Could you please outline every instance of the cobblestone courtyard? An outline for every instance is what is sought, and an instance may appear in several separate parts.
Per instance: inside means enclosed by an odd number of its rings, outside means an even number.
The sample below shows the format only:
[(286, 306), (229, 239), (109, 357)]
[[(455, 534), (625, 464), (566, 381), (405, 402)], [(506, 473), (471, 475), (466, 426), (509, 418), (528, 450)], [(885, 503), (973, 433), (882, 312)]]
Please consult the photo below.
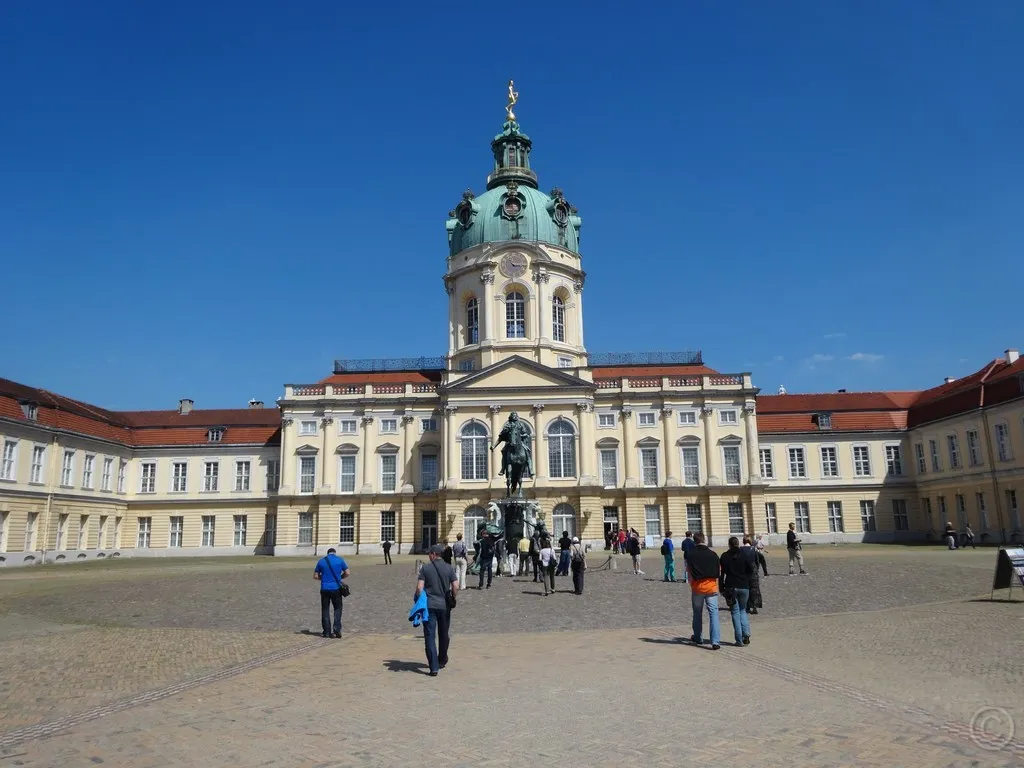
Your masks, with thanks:
[[(351, 558), (353, 595), (345, 605), (345, 640), (321, 640), (312, 559), (141, 560), (4, 571), (0, 580), (0, 766), (105, 765), (144, 766), (295, 766), (394, 765), (426, 752), (449, 765), (521, 765), (524, 761), (708, 765), (721, 761), (784, 766), (1007, 766), (1024, 764), (1024, 602), (987, 602), (996, 551), (949, 552), (938, 548), (821, 547), (807, 549), (809, 577), (788, 577), (784, 551), (770, 551), (764, 613), (753, 618), (751, 646), (712, 652), (678, 640), (689, 633), (688, 588), (661, 582), (660, 556), (645, 557), (645, 577), (634, 577), (621, 557), (617, 569), (591, 570), (581, 599), (559, 578), (559, 593), (546, 599), (529, 579), (496, 578), (492, 590), (464, 592), (453, 620), (452, 664), (436, 680), (424, 675), (422, 641), (406, 620), (414, 578), (415, 559), (397, 556), (392, 567), (364, 557)], [(482, 751), (480, 735), (505, 722), (529, 737)], [(723, 639), (733, 639), (724, 613)]]

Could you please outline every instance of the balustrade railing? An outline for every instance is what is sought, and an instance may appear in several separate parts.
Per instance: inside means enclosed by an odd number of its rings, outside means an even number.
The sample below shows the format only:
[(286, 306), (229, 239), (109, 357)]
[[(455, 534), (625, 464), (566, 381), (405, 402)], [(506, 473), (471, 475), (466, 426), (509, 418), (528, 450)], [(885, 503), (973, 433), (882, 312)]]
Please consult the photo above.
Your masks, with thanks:
[(374, 384), (371, 391), (375, 394), (397, 394), (404, 393), (404, 384)]
[(629, 386), (636, 388), (660, 388), (661, 384), (661, 378), (629, 378)]
[(293, 385), (293, 394), (296, 396), (308, 396), (325, 395), (325, 387), (322, 385)]

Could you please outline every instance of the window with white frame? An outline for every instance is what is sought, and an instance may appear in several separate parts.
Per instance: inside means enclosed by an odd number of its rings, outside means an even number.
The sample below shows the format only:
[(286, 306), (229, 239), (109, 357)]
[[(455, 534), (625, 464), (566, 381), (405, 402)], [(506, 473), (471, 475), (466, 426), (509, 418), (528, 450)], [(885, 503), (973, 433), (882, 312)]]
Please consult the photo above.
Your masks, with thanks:
[(803, 533), (810, 533), (810, 527), (809, 502), (794, 502), (794, 518), (796, 532)]
[(209, 442), (218, 442), (222, 441), (224, 433), (224, 428), (211, 428), (208, 432), (207, 438)]
[(727, 507), (730, 533), (736, 535), (742, 535), (745, 530), (745, 524), (743, 507), (743, 503), (729, 503)]
[(233, 515), (234, 528), (233, 545), (237, 547), (242, 547), (246, 546), (247, 527), (247, 515)]
[(206, 461), (204, 464), (203, 487), (203, 491), (210, 492), (214, 492), (219, 490), (219, 462), (215, 461)]
[(722, 447), (723, 463), (726, 484), (739, 484), (741, 480), (740, 446), (736, 445), (726, 445)]
[(397, 536), (396, 531), (396, 512), (388, 510), (380, 512), (380, 541), (387, 541), (392, 542), (396, 541)]
[(885, 448), (887, 467), (887, 474), (890, 476), (901, 476), (904, 474), (903, 469), (901, 447), (900, 445), (887, 445)]
[(616, 426), (616, 418), (614, 413), (598, 413), (598, 426), (601, 428), (612, 428)]
[(694, 533), (703, 531), (703, 523), (702, 508), (699, 503), (686, 504), (686, 510), (687, 530)]
[(724, 409), (719, 411), (719, 421), (720, 425), (734, 425), (738, 423), (738, 417), (736, 409)]
[(461, 479), (466, 480), (486, 480), (488, 476), (488, 455), (487, 442), (488, 436), (487, 429), (478, 422), (473, 421), (464, 425), (460, 433), (461, 453)]
[(299, 432), (300, 436), (312, 436), (318, 434), (318, 426), (317, 422), (314, 418), (313, 420), (300, 420), (299, 425)]
[(948, 521), (949, 519), (947, 512), (947, 507), (946, 500), (944, 496), (937, 496), (936, 499), (938, 507), (939, 516), (941, 521)]
[(5, 552), (7, 545), (8, 524), (9, 512), (5, 511), (0, 511), (0, 552)]
[(683, 484), (689, 486), (696, 486), (700, 484), (700, 476), (699, 445), (684, 445), (681, 449), (681, 460), (683, 479)]
[(138, 517), (138, 530), (136, 547), (140, 549), (150, 548), (151, 540), (152, 517)]
[(313, 493), (316, 486), (316, 456), (301, 456), (299, 461), (300, 493)]
[(772, 448), (759, 448), (760, 471), (761, 477), (765, 479), (775, 479)]
[(459, 362), (459, 371), (471, 371), (475, 370), (475, 361), (471, 359), (466, 359)]
[(251, 485), (251, 462), (248, 460), (237, 460), (235, 463), (235, 478), (234, 491), (245, 492), (250, 491)]
[(438, 431), (437, 421), (435, 417), (426, 417), (420, 419), (421, 432), (434, 432)]
[(575, 445), (575, 428), (570, 422), (564, 419), (557, 419), (548, 427), (549, 478), (571, 478), (576, 476)]
[(554, 341), (561, 342), (565, 342), (566, 338), (565, 327), (565, 305), (564, 301), (561, 297), (557, 295), (553, 297), (552, 312), (552, 337)]
[(63, 455), (61, 477), (61, 486), (70, 487), (73, 482), (74, 456), (75, 452), (70, 450), (66, 450)]
[(839, 468), (837, 452), (837, 448), (833, 446), (822, 446), (820, 449), (820, 455), (822, 471), (822, 476), (834, 478), (839, 476)]
[(339, 543), (344, 544), (353, 544), (355, 536), (355, 513), (351, 511), (341, 512), (339, 516)]
[(396, 434), (398, 431), (398, 422), (396, 418), (381, 418), (379, 424), (380, 434)]
[(76, 550), (83, 550), (88, 548), (88, 536), (90, 517), (89, 515), (80, 515), (80, 520)]
[(169, 546), (173, 548), (181, 548), (183, 545), (183, 516), (171, 516), (169, 519)]
[(656, 417), (653, 411), (638, 412), (638, 425), (641, 427), (652, 427), (656, 426)]
[(24, 550), (29, 551), (35, 551), (36, 547), (36, 531), (38, 519), (40, 513), (31, 511), (28, 515), (25, 528), (25, 537)]
[(63, 551), (66, 549), (67, 533), (69, 521), (69, 514), (59, 514), (58, 519), (58, 523), (56, 535), (55, 548), (58, 551)]
[(937, 441), (935, 440), (929, 440), (929, 448), (931, 457), (932, 471), (937, 472), (941, 471), (942, 467), (940, 454)]
[(439, 482), (439, 463), (437, 454), (429, 453), (423, 453), (420, 458), (420, 478), (422, 491), (434, 491), (438, 490)]
[(155, 485), (157, 465), (156, 462), (143, 462), (140, 467), (140, 493), (155, 493)]
[(506, 294), (506, 338), (526, 338), (525, 327), (525, 300), (523, 295), (516, 291)]
[(357, 433), (357, 420), (345, 418), (346, 419), (339, 419), (339, 434), (346, 435), (353, 435)]
[(792, 479), (807, 477), (805, 456), (803, 447), (790, 447), (788, 450), (789, 476)]
[(895, 530), (900, 531), (905, 531), (909, 530), (909, 522), (905, 499), (893, 499), (892, 502)]
[(921, 498), (921, 504), (925, 519), (925, 526), (929, 531), (934, 530), (933, 508), (932, 510), (931, 498), (926, 497)]
[(354, 493), (356, 489), (356, 453), (346, 453), (339, 455), (339, 474), (338, 489), (340, 493)]
[(101, 549), (106, 548), (107, 532), (107, 527), (108, 515), (103, 515), (99, 517), (99, 522), (97, 536), (97, 547)]
[(206, 547), (215, 547), (215, 528), (216, 518), (212, 515), (206, 515), (202, 517), (202, 531), (201, 546)]
[(868, 532), (877, 531), (877, 523), (875, 513), (875, 502), (872, 500), (861, 500), (859, 503), (862, 527), (863, 531)]
[(268, 460), (266, 466), (266, 487), (268, 492), (275, 492), (279, 490), (280, 484), (280, 460)]
[(380, 454), (380, 487), (382, 492), (389, 493), (395, 492), (397, 483), (397, 454), (393, 453)]
[(842, 508), (842, 503), (838, 501), (829, 501), (827, 504), (827, 509), (830, 532), (836, 533), (840, 533), (844, 532), (844, 528)]
[(923, 443), (915, 443), (915, 453), (917, 464), (917, 469), (919, 474), (927, 474), (927, 463), (926, 461)]
[(679, 426), (695, 426), (697, 423), (697, 411), (690, 409), (685, 409), (678, 411), (677, 422)]
[(30, 483), (42, 483), (46, 447), (42, 446), (34, 446), (33, 448), (31, 465), (30, 470)]
[(970, 466), (977, 466), (981, 464), (981, 456), (979, 436), (977, 430), (969, 430), (966, 432), (968, 451), (968, 458)]
[(82, 485), (83, 489), (87, 489), (92, 490), (94, 486), (94, 478), (95, 456), (88, 453), (84, 458), (83, 467), (83, 474)]
[(853, 446), (853, 452), (854, 474), (857, 477), (867, 477), (871, 475), (871, 467), (869, 446), (863, 445)]
[(560, 503), (554, 507), (552, 514), (552, 523), (553, 527), (552, 531), (555, 535), (559, 535), (559, 532), (567, 532), (571, 539), (577, 535), (576, 513), (573, 506), (567, 503)]
[(978, 511), (978, 519), (981, 530), (988, 530), (989, 526), (988, 514), (985, 500), (985, 496), (983, 492), (976, 492), (976, 504)]
[(617, 450), (614, 448), (605, 448), (600, 450), (600, 460), (602, 484), (606, 489), (618, 486), (617, 467)]
[(647, 504), (644, 506), (645, 520), (645, 536), (662, 537), (661, 509), (659, 504)]
[(817, 414), (817, 423), (819, 430), (827, 431), (832, 429), (832, 425), (831, 414), (823, 413)]
[(117, 493), (122, 494), (126, 493), (127, 471), (128, 462), (124, 459), (119, 459), (118, 475), (117, 480)]
[(968, 526), (968, 517), (966, 507), (965, 497), (961, 494), (955, 494), (955, 500), (957, 516), (958, 529), (962, 531)]
[(177, 461), (172, 463), (172, 492), (187, 492), (187, 483), (188, 467), (187, 462), (181, 461)]
[(314, 517), (312, 512), (303, 512), (298, 514), (298, 533), (297, 544), (300, 546), (311, 546), (313, 542), (313, 533)]
[(113, 458), (109, 457), (104, 457), (102, 468), (101, 481), (101, 490), (110, 492), (112, 489), (112, 476)]
[(960, 467), (961, 463), (959, 449), (958, 438), (956, 434), (947, 436), (947, 444), (951, 469), (956, 469)]
[(276, 513), (267, 513), (264, 517), (264, 524), (263, 545), (266, 547), (272, 547), (276, 546), (276, 537), (277, 517)]
[(1007, 461), (1012, 458), (1011, 449), (1011, 445), (1008, 425), (1004, 423), (999, 423), (994, 426), (998, 459), (1001, 461)]
[(464, 515), (464, 539), (470, 543), (477, 541), (479, 528), (485, 523), (486, 518), (484, 509), (477, 505), (472, 505), (465, 510)]
[(479, 304), (476, 298), (470, 298), (466, 304), (466, 336), (465, 343), (470, 345), (479, 343)]
[(559, 356), (558, 359), (558, 368), (563, 369), (573, 368), (573, 359), (569, 357)]
[(657, 486), (659, 481), (658, 450), (656, 447), (645, 447), (640, 449), (642, 484), (648, 487)]
[(1018, 531), (1021, 529), (1021, 522), (1020, 513), (1017, 501), (1016, 491), (1013, 489), (1007, 489), (1006, 494), (1007, 508), (1009, 512), (1011, 530)]
[(6, 440), (3, 446), (2, 459), (0, 459), (0, 479), (5, 480), (13, 481), (17, 479), (16, 472), (16, 463), (18, 447), (18, 442), (11, 440)]
[(30, 402), (21, 403), (22, 412), (26, 419), (33, 421), (38, 421), (38, 405)]
[(778, 534), (778, 524), (776, 503), (772, 502), (767, 502), (765, 505), (765, 516), (766, 532), (769, 534)]

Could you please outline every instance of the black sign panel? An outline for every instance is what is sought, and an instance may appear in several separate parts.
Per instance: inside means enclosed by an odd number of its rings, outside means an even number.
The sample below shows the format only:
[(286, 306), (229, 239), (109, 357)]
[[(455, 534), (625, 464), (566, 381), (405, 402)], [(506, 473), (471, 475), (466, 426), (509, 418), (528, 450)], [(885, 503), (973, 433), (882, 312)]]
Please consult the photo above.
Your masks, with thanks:
[(1024, 587), (1024, 549), (999, 549), (997, 564), (993, 584), (993, 589), (1009, 589), (1015, 581)]

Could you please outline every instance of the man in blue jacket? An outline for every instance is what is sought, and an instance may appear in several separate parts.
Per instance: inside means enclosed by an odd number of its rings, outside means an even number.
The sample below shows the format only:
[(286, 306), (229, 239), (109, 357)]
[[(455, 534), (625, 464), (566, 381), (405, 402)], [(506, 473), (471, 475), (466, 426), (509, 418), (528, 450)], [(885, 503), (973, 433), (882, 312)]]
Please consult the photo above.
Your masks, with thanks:
[[(342, 580), (350, 574), (346, 561), (338, 556), (334, 548), (330, 548), (325, 556), (318, 561), (314, 570), (314, 578), (320, 582), (320, 590), (322, 633), (323, 638), (341, 638), (343, 601), (342, 592)], [(332, 604), (334, 609), (333, 634), (331, 630), (330, 612)]]

